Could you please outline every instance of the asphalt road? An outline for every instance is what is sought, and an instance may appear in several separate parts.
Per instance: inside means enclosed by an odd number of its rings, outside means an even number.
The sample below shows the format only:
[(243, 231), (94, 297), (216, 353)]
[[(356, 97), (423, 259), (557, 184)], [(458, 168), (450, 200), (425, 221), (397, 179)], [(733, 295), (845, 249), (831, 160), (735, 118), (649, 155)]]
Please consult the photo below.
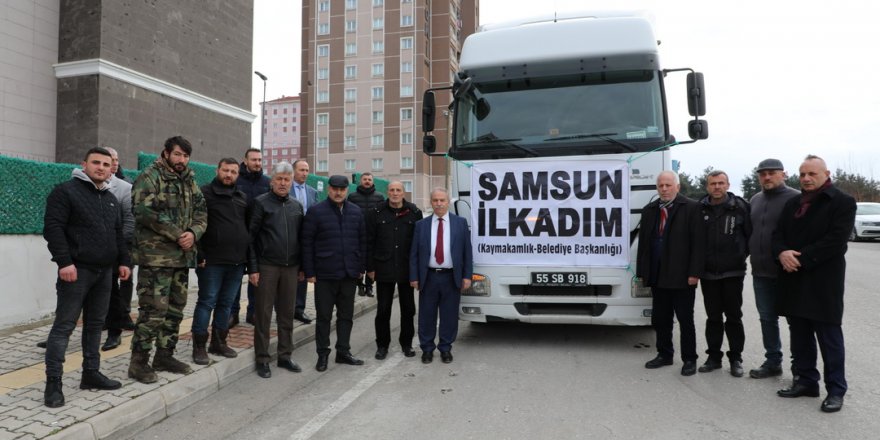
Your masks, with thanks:
[[(353, 351), (368, 363), (360, 368), (331, 363), (328, 372), (316, 373), (313, 343), (295, 350), (294, 357), (306, 370), (299, 375), (273, 368), (273, 378), (263, 380), (254, 373), (138, 435), (137, 439), (372, 439), (376, 438), (465, 439), (595, 438), (626, 439), (657, 438), (866, 439), (880, 437), (880, 382), (877, 378), (880, 361), (880, 302), (877, 298), (877, 263), (880, 259), (880, 242), (854, 243), (849, 250), (844, 328), (847, 350), (847, 376), (850, 386), (842, 412), (833, 415), (819, 412), (820, 398), (781, 399), (774, 393), (788, 384), (791, 375), (770, 379), (733, 378), (724, 370), (687, 377), (679, 375), (680, 359), (674, 366), (656, 370), (644, 370), (643, 363), (655, 355), (651, 328), (461, 323), (454, 363), (422, 365), (418, 357), (405, 359), (395, 346), (386, 361), (374, 361), (373, 313), (356, 320), (352, 340)], [(746, 370), (756, 367), (764, 360), (750, 278), (746, 279), (744, 312), (747, 339), (744, 360)], [(702, 303), (698, 294), (697, 312), (698, 350), (704, 350)]]

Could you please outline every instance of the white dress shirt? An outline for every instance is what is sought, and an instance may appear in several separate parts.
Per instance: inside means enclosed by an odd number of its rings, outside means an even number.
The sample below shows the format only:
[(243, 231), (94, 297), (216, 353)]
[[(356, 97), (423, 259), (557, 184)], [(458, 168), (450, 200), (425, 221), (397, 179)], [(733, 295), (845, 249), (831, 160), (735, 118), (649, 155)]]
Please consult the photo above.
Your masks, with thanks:
[(442, 264), (438, 264), (434, 256), (436, 246), (437, 230), (439, 222), (437, 215), (432, 215), (431, 238), (431, 252), (429, 260), (429, 267), (432, 268), (451, 269), (453, 267), (452, 263), (451, 246), (451, 236), (452, 228), (449, 222), (450, 218), (448, 211), (442, 218), (444, 223), (443, 236), (443, 249), (444, 261)]

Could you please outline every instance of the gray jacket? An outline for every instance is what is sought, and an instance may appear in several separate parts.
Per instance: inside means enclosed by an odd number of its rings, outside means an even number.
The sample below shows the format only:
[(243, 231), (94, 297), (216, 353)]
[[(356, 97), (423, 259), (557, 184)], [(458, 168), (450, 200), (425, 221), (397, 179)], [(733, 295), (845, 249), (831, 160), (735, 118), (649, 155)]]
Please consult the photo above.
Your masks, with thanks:
[(760, 277), (777, 278), (780, 267), (772, 250), (772, 236), (785, 203), (792, 198), (798, 196), (800, 192), (783, 184), (783, 185), (772, 190), (759, 192), (750, 199), (751, 209), (751, 215), (752, 233), (749, 239), (750, 260), (752, 267), (752, 275)]

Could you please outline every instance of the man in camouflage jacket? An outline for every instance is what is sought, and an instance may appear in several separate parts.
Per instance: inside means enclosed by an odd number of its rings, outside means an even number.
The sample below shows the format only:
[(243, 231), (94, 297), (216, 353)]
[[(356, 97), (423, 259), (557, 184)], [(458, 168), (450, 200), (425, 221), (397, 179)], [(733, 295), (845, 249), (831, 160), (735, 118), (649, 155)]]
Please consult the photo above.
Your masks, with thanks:
[[(196, 266), (196, 243), (207, 228), (207, 213), (205, 200), (195, 180), (193, 170), (188, 167), (192, 147), (189, 141), (180, 136), (167, 139), (161, 156), (139, 175), (132, 188), (132, 201), (135, 219), (134, 260), (139, 267), (137, 290), (139, 300), (139, 315), (132, 341), (132, 359), (127, 374), (143, 384), (157, 381), (155, 370), (186, 374), (192, 372), (190, 366), (171, 357), (178, 341), (179, 328), (187, 298), (189, 268)], [(154, 342), (157, 349), (151, 368), (148, 362)]]

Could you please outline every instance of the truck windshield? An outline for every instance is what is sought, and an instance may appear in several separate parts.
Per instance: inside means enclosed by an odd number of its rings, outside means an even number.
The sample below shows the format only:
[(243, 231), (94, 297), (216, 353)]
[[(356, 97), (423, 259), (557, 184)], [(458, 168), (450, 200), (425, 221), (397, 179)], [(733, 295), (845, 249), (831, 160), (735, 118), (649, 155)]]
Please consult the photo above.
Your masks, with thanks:
[(648, 151), (664, 143), (666, 136), (661, 82), (656, 71), (642, 70), (540, 77), (475, 83), (472, 89), (456, 102), (454, 143), (451, 155), (461, 159), (598, 154), (621, 152)]

